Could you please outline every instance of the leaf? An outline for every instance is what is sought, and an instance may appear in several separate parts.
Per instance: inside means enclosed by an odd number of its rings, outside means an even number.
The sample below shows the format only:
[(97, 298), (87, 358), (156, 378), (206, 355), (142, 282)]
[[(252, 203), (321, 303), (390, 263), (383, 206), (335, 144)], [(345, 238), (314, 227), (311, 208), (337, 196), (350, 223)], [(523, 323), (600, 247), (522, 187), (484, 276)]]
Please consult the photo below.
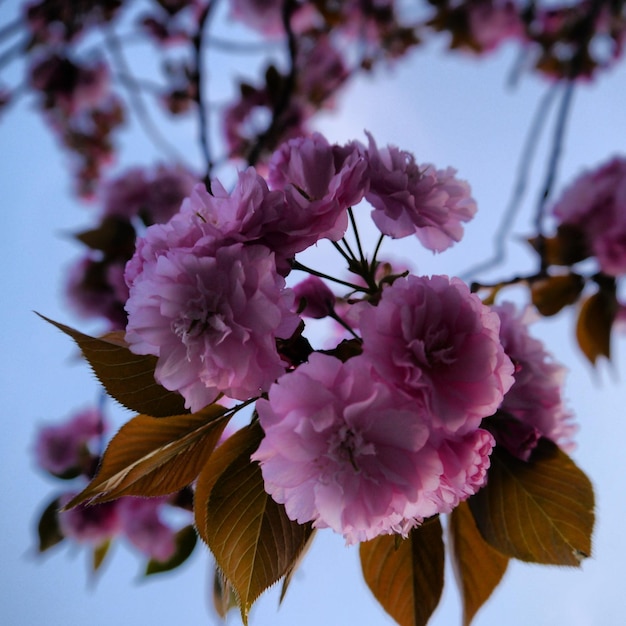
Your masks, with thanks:
[(64, 538), (59, 526), (58, 517), (58, 511), (60, 507), (59, 497), (52, 500), (45, 508), (40, 517), (38, 524), (38, 549), (41, 554), (61, 542)]
[(213, 604), (216, 612), (223, 620), (231, 608), (237, 607), (237, 599), (231, 586), (225, 579), (218, 567), (215, 567), (213, 582)]
[(507, 568), (509, 558), (503, 555), (484, 541), (477, 528), (467, 502), (462, 502), (453, 511), (450, 517), (449, 529), (453, 553), (453, 562), (455, 573), (463, 597), (463, 626), (469, 626), (477, 612), (490, 596), (501, 580)]
[(197, 413), (161, 418), (139, 415), (123, 426), (113, 438), (105, 451), (99, 470), (87, 487), (64, 507), (70, 508), (85, 502), (95, 503), (104, 502), (128, 495), (148, 497), (166, 495), (179, 490), (193, 482), (214, 449), (228, 420), (220, 419), (229, 409), (219, 405), (211, 405)]
[(535, 237), (528, 240), (531, 245), (535, 250), (543, 259), (547, 265), (570, 266), (589, 257), (590, 253), (585, 232), (578, 227), (564, 224), (558, 226), (556, 235), (552, 237)]
[(92, 556), (92, 567), (94, 573), (98, 571), (102, 565), (106, 556), (107, 555), (112, 544), (110, 539), (103, 542), (94, 548)]
[(192, 553), (197, 542), (197, 535), (193, 525), (188, 525), (177, 532), (175, 539), (175, 552), (167, 561), (159, 561), (155, 559), (151, 559), (146, 566), (145, 576), (171, 571), (184, 563)]
[(283, 583), (279, 600), (279, 603), (282, 603), (286, 595), (287, 590), (290, 585), (292, 579), (295, 572), (303, 561), (306, 554), (311, 546), (316, 533), (316, 529), (313, 529), (307, 540), (306, 544), (286, 574)]
[(265, 491), (260, 465), (250, 461), (250, 456), (257, 448), (262, 436), (260, 425), (256, 422), (237, 432), (216, 450), (198, 479), (198, 490), (201, 494), (196, 503), (196, 508), (203, 507), (206, 511), (195, 518), (206, 525), (200, 533), (206, 540), (226, 580), (236, 593), (243, 621), (246, 625), (250, 607), (262, 592), (289, 572), (307, 543), (312, 531), (310, 525), (301, 525), (288, 519), (283, 506), (275, 502)]
[(396, 535), (383, 535), (361, 544), (360, 555), (363, 574), (366, 582), (375, 597), (389, 615), (401, 626), (425, 626), (438, 604), (443, 590), (444, 570), (444, 549), (441, 524), (438, 518), (432, 518), (419, 527), (413, 529), (405, 540)]
[(531, 288), (532, 302), (542, 316), (551, 316), (560, 312), (563, 308), (576, 302), (584, 286), (584, 280), (579, 274), (571, 274), (550, 276), (532, 283)]
[(490, 545), (503, 554), (524, 561), (547, 564), (579, 566), (581, 561), (591, 554), (591, 538), (594, 522), (594, 495), (590, 481), (568, 456), (549, 440), (541, 438), (528, 462), (521, 461), (497, 446), (492, 454), (487, 485), (467, 501), (481, 535)]
[(136, 355), (129, 350), (123, 338), (123, 332), (119, 331), (111, 333), (102, 338), (92, 337), (38, 314), (43, 319), (55, 326), (74, 340), (89, 363), (98, 379), (113, 398), (130, 410), (155, 417), (165, 417), (185, 413), (184, 400), (180, 394), (167, 390), (155, 381), (154, 374), (157, 358), (151, 355)]
[(598, 357), (603, 356), (610, 360), (610, 340), (611, 330), (617, 307), (614, 294), (610, 294), (601, 289), (584, 301), (580, 309), (577, 322), (576, 333), (578, 344), (589, 361), (594, 365)]

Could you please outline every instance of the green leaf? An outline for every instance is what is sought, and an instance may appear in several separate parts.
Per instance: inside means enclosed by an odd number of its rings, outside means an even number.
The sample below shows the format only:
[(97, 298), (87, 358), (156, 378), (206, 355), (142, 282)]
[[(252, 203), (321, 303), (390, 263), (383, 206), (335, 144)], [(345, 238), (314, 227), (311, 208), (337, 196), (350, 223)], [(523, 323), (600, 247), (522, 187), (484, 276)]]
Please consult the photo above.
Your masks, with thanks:
[(171, 571), (184, 563), (192, 553), (197, 542), (197, 535), (193, 525), (188, 525), (177, 532), (175, 539), (175, 552), (167, 561), (160, 561), (153, 559), (149, 561), (146, 567), (145, 576)]
[(155, 417), (165, 417), (185, 413), (184, 400), (180, 394), (167, 390), (155, 381), (154, 374), (157, 358), (151, 355), (136, 355), (129, 350), (124, 340), (122, 331), (113, 332), (100, 339), (92, 337), (40, 315), (45, 320), (55, 326), (74, 340), (89, 363), (98, 379), (112, 397), (125, 407), (138, 413)]
[(107, 555), (112, 544), (111, 540), (109, 539), (100, 544), (94, 548), (92, 556), (92, 568), (94, 573), (98, 571), (101, 567)]
[(610, 339), (612, 326), (617, 309), (617, 305), (614, 294), (610, 294), (601, 289), (584, 301), (580, 309), (577, 322), (576, 335), (579, 346), (589, 361), (594, 365), (598, 357), (603, 356), (610, 360)]
[(363, 574), (366, 582), (375, 597), (389, 615), (401, 626), (425, 626), (438, 604), (443, 590), (444, 570), (444, 549), (441, 524), (438, 518), (431, 518), (421, 526), (413, 529), (405, 540), (396, 535), (382, 535), (360, 545), (360, 555)]
[(161, 418), (139, 415), (123, 426), (110, 442), (104, 454), (99, 470), (88, 486), (67, 504), (66, 509), (88, 501), (92, 503), (104, 502), (128, 495), (148, 497), (167, 495), (185, 487), (195, 480), (215, 447), (229, 418), (220, 419), (229, 409), (219, 405), (212, 405), (197, 413)]
[(58, 517), (58, 511), (60, 507), (59, 498), (57, 497), (52, 500), (45, 508), (40, 517), (38, 524), (38, 549), (41, 554), (61, 542), (64, 538), (59, 526)]
[(509, 558), (493, 548), (483, 539), (478, 530), (467, 502), (463, 502), (455, 508), (450, 517), (449, 530), (453, 553), (453, 562), (455, 574), (460, 588), (463, 600), (463, 626), (469, 626), (476, 613), (490, 596), (501, 580), (507, 568)]
[(580, 275), (572, 274), (549, 276), (540, 280), (532, 282), (531, 287), (532, 302), (542, 316), (552, 316), (560, 312), (563, 308), (576, 302), (584, 286), (584, 280)]
[(497, 446), (492, 454), (487, 485), (467, 501), (481, 535), (490, 545), (503, 554), (524, 561), (546, 564), (579, 566), (581, 561), (591, 554), (591, 538), (594, 522), (594, 495), (590, 481), (568, 456), (549, 440), (541, 439), (528, 462), (521, 461)]
[(199, 533), (205, 538), (226, 580), (236, 593), (243, 621), (247, 624), (248, 613), (253, 603), (263, 591), (290, 572), (312, 533), (311, 525), (301, 525), (289, 520), (282, 505), (276, 503), (264, 490), (263, 479), (259, 465), (250, 461), (250, 456), (257, 448), (262, 436), (261, 427), (256, 422), (237, 432), (218, 448), (199, 477), (196, 507), (205, 509), (203, 514), (196, 513), (196, 520), (206, 525)]

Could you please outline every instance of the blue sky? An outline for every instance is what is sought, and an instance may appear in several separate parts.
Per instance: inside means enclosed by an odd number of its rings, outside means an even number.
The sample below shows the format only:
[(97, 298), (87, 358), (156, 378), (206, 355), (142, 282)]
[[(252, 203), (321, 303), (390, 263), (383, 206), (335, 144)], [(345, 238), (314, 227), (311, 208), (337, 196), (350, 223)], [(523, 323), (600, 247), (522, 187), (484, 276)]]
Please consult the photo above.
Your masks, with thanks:
[[(0, 621), (11, 626), (86, 624), (93, 626), (128, 624), (217, 623), (207, 606), (210, 584), (208, 557), (200, 550), (176, 575), (139, 583), (140, 559), (120, 545), (97, 581), (89, 580), (87, 552), (63, 547), (40, 558), (34, 553), (36, 512), (51, 496), (57, 484), (36, 472), (30, 452), (36, 428), (41, 423), (63, 419), (69, 412), (96, 401), (99, 388), (67, 338), (32, 314), (33, 310), (88, 331), (91, 326), (71, 315), (62, 298), (63, 275), (81, 252), (66, 234), (90, 224), (90, 209), (77, 206), (72, 197), (64, 159), (27, 98), (0, 119), (0, 187), (3, 191), (2, 283), (3, 287), (0, 387), (5, 406), (0, 451), (4, 503), (0, 520)], [(491, 238), (512, 189), (521, 147), (535, 107), (547, 84), (538, 78), (525, 75), (514, 90), (504, 86), (516, 55), (508, 48), (487, 60), (477, 61), (444, 52), (433, 43), (406, 62), (361, 81), (339, 99), (336, 112), (322, 116), (317, 127), (332, 141), (364, 140), (363, 129), (371, 131), (379, 144), (392, 143), (415, 152), (418, 161), (454, 167), (471, 185), (480, 209), (464, 240), (451, 251), (435, 257), (412, 242), (385, 246), (385, 251), (410, 261), (418, 272), (458, 274), (489, 254)], [(569, 313), (536, 326), (536, 333), (570, 370), (565, 392), (581, 426), (574, 460), (589, 474), (596, 488), (598, 520), (594, 537), (594, 556), (579, 570), (512, 564), (501, 587), (475, 620), (476, 626), (550, 624), (619, 626), (623, 623), (623, 583), (620, 574), (626, 554), (624, 533), (626, 472), (622, 443), (626, 438), (626, 423), (623, 418), (626, 338), (616, 336), (613, 365), (593, 372), (573, 346), (573, 315)], [(361, 579), (356, 548), (345, 548), (341, 538), (322, 531), (295, 578), (283, 606), (277, 611), (277, 591), (266, 594), (252, 611), (251, 626), (306, 626), (310, 624), (385, 626), (391, 622), (370, 595)], [(577, 90), (557, 186), (561, 186), (582, 170), (626, 149), (626, 66), (601, 74), (596, 81)], [(549, 141), (544, 138), (535, 164), (523, 216), (515, 223), (508, 262), (484, 278), (509, 275), (532, 266), (522, 241), (543, 179)], [(448, 570), (443, 601), (431, 623), (436, 626), (460, 623), (460, 610), (453, 580)], [(150, 144), (134, 129), (121, 161), (149, 164), (156, 160)], [(195, 154), (191, 133), (185, 128), (174, 138), (184, 152)], [(320, 245), (315, 261), (319, 266), (332, 263), (330, 249)], [(0, 24), (8, 22), (17, 2), (0, 4)], [(112, 417), (119, 422), (126, 417), (117, 410)], [(227, 623), (238, 624), (236, 613)]]

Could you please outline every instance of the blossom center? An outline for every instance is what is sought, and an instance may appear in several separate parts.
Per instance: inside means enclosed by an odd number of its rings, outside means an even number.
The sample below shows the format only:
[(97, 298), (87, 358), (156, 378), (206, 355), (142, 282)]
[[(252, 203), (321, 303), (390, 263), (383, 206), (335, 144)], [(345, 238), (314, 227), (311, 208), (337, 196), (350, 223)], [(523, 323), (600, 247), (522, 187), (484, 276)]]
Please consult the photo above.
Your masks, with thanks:
[(350, 464), (356, 473), (360, 473), (361, 469), (359, 462), (363, 456), (375, 454), (375, 444), (366, 442), (361, 432), (352, 430), (348, 425), (343, 425), (334, 433), (329, 442), (329, 448), (328, 457), (340, 466), (345, 466), (346, 462)]

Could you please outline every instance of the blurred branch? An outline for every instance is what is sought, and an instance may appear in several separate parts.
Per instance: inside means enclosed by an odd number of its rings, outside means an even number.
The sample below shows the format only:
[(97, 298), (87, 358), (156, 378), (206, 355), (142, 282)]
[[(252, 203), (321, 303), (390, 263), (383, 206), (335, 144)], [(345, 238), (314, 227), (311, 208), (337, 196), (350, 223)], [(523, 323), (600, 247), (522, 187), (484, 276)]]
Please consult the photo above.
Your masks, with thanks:
[(572, 98), (574, 89), (574, 80), (567, 80), (562, 96), (558, 113), (550, 157), (542, 192), (539, 198), (535, 214), (534, 225), (537, 234), (538, 250), (541, 261), (541, 272), (545, 271), (547, 264), (542, 250), (544, 243), (543, 225), (545, 214), (545, 207), (555, 181), (562, 151), (568, 115), (571, 109)]
[(287, 109), (294, 91), (296, 82), (296, 67), (297, 43), (295, 35), (291, 26), (291, 19), (295, 6), (293, 0), (284, 0), (282, 10), (282, 16), (284, 29), (287, 37), (287, 46), (290, 65), (280, 96), (276, 102), (272, 112), (272, 119), (267, 129), (258, 138), (256, 143), (251, 150), (248, 159), (249, 165), (254, 166), (258, 160), (268, 140), (272, 135), (278, 126), (281, 116)]
[(265, 41), (257, 42), (245, 42), (245, 43), (219, 38), (220, 37), (211, 36), (207, 41), (207, 46), (223, 51), (248, 54), (256, 54), (260, 52), (266, 52), (276, 48), (276, 42), (269, 42)]
[(0, 39), (11, 36), (13, 34), (19, 32), (23, 25), (23, 21), (21, 17), (18, 17), (12, 22), (0, 27)]
[(203, 53), (202, 55), (204, 27), (208, 24), (211, 13), (217, 1), (213, 0), (208, 3), (200, 14), (196, 33), (192, 40), (194, 52), (195, 66), (191, 79), (195, 86), (195, 99), (198, 107), (199, 135), (200, 146), (205, 162), (205, 173), (204, 182), (209, 193), (211, 193), (211, 174), (213, 163), (211, 156), (209, 133), (209, 126), (207, 116), (207, 108), (204, 99), (204, 92), (206, 83), (205, 79)]
[(531, 166), (534, 160), (535, 153), (544, 124), (548, 117), (548, 113), (558, 91), (558, 84), (554, 86), (546, 92), (540, 101), (530, 126), (524, 145), (518, 166), (516, 183), (506, 209), (502, 215), (498, 229), (494, 236), (494, 252), (492, 257), (472, 267), (459, 276), (468, 283), (474, 275), (497, 266), (504, 262), (506, 255), (506, 240), (513, 227), (515, 219), (520, 209), (522, 200), (527, 188)]
[(21, 54), (26, 48), (27, 40), (22, 40), (17, 42), (12, 46), (8, 48), (0, 54), (0, 69), (1, 69), (15, 58)]
[(152, 120), (141, 96), (141, 90), (130, 69), (123, 53), (121, 43), (112, 28), (105, 29), (104, 41), (111, 56), (121, 83), (128, 93), (129, 103), (145, 133), (157, 148), (168, 154), (169, 158), (184, 165), (185, 160), (175, 147), (166, 140)]

